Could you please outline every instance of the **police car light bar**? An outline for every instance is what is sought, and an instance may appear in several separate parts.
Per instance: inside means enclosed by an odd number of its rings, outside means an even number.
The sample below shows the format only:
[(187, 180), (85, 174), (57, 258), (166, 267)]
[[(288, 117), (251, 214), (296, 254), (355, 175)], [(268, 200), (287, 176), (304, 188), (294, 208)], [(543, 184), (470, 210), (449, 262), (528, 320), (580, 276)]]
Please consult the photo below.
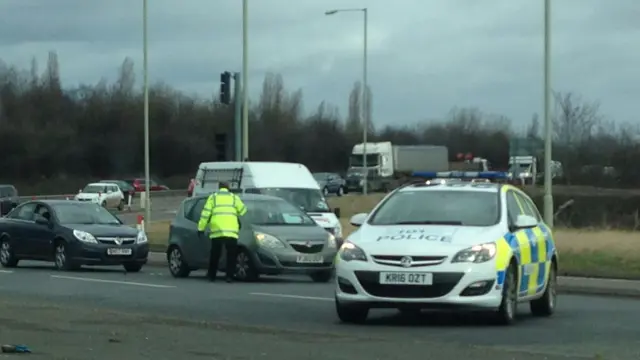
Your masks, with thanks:
[(413, 172), (412, 176), (416, 177), (425, 178), (444, 178), (467, 179), (478, 179), (501, 180), (508, 179), (510, 175), (506, 172), (489, 171), (485, 172), (464, 172), (460, 171), (438, 172), (427, 172), (419, 171), (417, 172)]

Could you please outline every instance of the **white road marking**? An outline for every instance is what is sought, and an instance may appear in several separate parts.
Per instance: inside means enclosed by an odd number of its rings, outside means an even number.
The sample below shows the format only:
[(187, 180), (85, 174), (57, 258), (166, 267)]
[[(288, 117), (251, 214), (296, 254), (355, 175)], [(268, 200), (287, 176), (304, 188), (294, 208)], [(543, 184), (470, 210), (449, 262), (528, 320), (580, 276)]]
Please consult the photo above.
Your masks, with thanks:
[(13, 271), (9, 270), (0, 270), (0, 273), (13, 273)]
[(143, 287), (162, 288), (174, 288), (177, 286), (163, 285), (136, 282), (122, 281), (111, 280), (90, 278), (76, 277), (55, 275), (51, 275), (52, 278), (71, 280), (84, 281), (89, 282), (106, 283), (139, 286)]
[(294, 295), (280, 294), (266, 293), (254, 292), (249, 295), (260, 296), (279, 297), (283, 298), (287, 298), (305, 300), (327, 301), (334, 301), (334, 298), (316, 297), (308, 296)]

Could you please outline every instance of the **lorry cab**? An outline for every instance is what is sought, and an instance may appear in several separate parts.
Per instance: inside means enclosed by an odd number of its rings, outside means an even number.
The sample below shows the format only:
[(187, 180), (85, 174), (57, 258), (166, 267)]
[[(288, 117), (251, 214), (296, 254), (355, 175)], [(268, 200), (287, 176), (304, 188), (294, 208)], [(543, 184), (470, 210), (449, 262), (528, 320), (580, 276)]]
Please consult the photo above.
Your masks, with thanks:
[(511, 156), (509, 159), (509, 174), (512, 179), (519, 179), (523, 184), (535, 184), (537, 176), (537, 171), (538, 167), (537, 158), (534, 156), (525, 155), (527, 156)]
[(219, 182), (224, 181), (228, 182), (233, 193), (249, 193), (269, 195), (282, 198), (299, 207), (303, 210), (319, 225), (338, 238), (342, 239), (342, 229), (338, 218), (334, 212), (339, 213), (339, 209), (331, 210), (318, 184), (307, 167), (301, 164), (280, 162), (204, 162), (199, 165), (194, 181), (193, 196), (207, 195), (217, 190)]

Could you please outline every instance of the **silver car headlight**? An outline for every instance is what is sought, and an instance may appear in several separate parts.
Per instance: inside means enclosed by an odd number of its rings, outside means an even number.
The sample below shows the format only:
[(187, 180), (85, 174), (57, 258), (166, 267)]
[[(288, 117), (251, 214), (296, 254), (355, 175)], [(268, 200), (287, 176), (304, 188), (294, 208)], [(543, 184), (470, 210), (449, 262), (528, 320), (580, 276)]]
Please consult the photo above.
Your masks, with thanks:
[(468, 262), (471, 263), (482, 263), (490, 260), (494, 258), (496, 254), (497, 248), (495, 242), (491, 242), (473, 246), (469, 248), (463, 250), (457, 253), (453, 258), (451, 262), (454, 263)]
[(335, 236), (329, 233), (328, 234), (328, 238), (327, 240), (328, 248), (332, 248), (333, 249), (337, 247), (337, 244)]
[(338, 222), (335, 228), (334, 229), (334, 235), (337, 237), (342, 238), (342, 228), (340, 223)]
[(268, 234), (257, 232), (259, 233), (255, 233), (255, 238), (259, 245), (263, 247), (270, 248), (285, 248), (285, 244), (280, 240), (274, 236)]
[(136, 239), (136, 243), (138, 244), (147, 243), (148, 241), (148, 239), (145, 232), (143, 231), (139, 231)]
[(73, 230), (73, 234), (75, 238), (82, 242), (86, 243), (90, 243), (97, 244), (97, 241), (93, 235), (87, 232), (79, 230)]
[(345, 261), (367, 261), (367, 257), (363, 250), (354, 244), (350, 242), (345, 242), (341, 247), (339, 252), (340, 254), (340, 258)]

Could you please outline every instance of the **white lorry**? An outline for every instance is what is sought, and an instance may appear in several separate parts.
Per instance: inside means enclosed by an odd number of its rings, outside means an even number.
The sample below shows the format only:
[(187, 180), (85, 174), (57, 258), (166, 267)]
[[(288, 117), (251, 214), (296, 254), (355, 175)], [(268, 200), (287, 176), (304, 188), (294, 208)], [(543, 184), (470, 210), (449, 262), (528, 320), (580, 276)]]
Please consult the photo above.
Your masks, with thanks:
[[(408, 179), (414, 171), (428, 170), (433, 171), (449, 171), (448, 150), (446, 146), (422, 145), (413, 145), (409, 146), (399, 145), (394, 145), (390, 142), (379, 142), (377, 143), (367, 143), (365, 148), (364, 144), (356, 144), (353, 148), (350, 158), (346, 179), (346, 186), (349, 191), (361, 191), (363, 183), (363, 176), (367, 175), (368, 188), (372, 191), (386, 191), (394, 188)], [(363, 155), (366, 150), (366, 169), (364, 166)]]
[[(508, 174), (511, 179), (518, 180), (523, 185), (534, 185), (539, 182), (539, 175), (538, 171), (539, 167), (539, 163), (536, 156), (528, 155), (522, 155), (518, 156), (511, 156), (509, 159), (509, 169)], [(561, 162), (552, 160), (551, 163), (551, 178), (556, 179), (563, 176), (563, 167)]]

